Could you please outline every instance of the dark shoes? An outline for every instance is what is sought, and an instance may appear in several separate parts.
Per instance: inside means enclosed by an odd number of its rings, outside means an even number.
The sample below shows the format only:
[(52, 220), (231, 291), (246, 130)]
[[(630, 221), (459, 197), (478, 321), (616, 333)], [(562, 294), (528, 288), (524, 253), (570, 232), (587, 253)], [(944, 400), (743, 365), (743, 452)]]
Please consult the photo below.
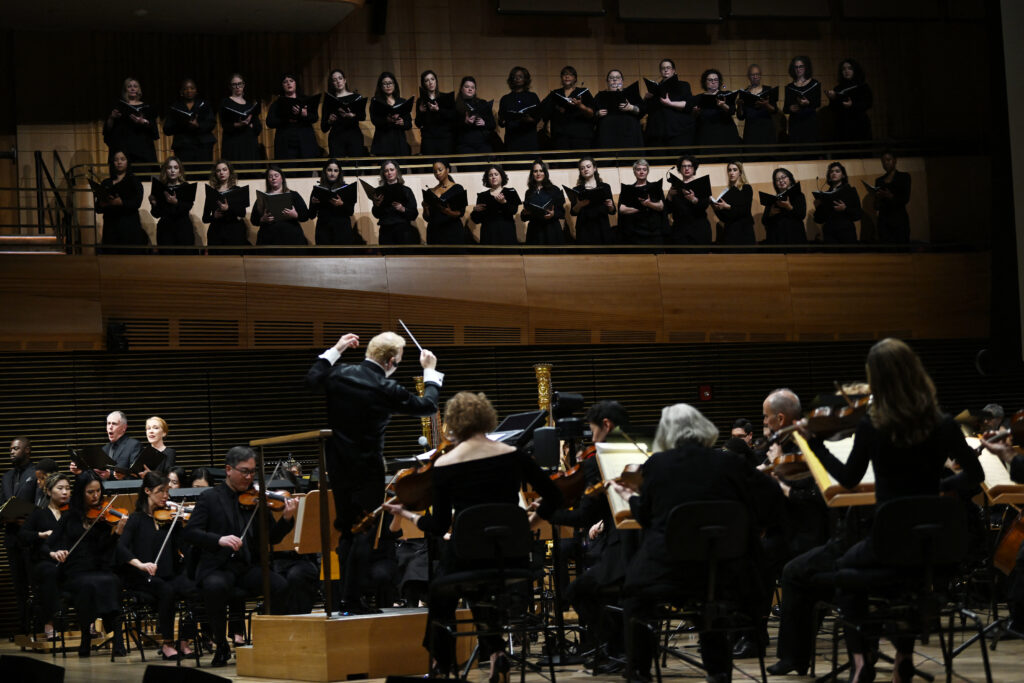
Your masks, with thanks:
[(736, 659), (742, 659), (758, 657), (760, 652), (763, 653), (764, 649), (758, 642), (748, 636), (743, 635), (736, 643), (733, 649), (733, 657)]
[(342, 601), (339, 606), (339, 612), (343, 615), (356, 615), (379, 614), (383, 611), (370, 605), (363, 600), (357, 601)]
[(231, 655), (230, 648), (227, 643), (222, 643), (217, 645), (215, 653), (210, 665), (212, 667), (223, 667), (228, 665)]
[(773, 676), (783, 676), (793, 672), (801, 676), (805, 675), (808, 669), (808, 665), (798, 665), (787, 659), (782, 659), (773, 665), (766, 667), (767, 673)]

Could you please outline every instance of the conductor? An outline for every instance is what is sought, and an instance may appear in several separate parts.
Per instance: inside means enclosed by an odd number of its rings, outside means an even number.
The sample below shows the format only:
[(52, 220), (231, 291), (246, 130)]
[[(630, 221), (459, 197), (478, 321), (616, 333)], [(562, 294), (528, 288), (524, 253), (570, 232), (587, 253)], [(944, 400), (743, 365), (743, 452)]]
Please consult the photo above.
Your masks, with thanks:
[(394, 413), (423, 417), (434, 414), (438, 409), (438, 396), (444, 375), (436, 369), (437, 358), (428, 350), (421, 350), (420, 359), (425, 385), (423, 397), (410, 392), (390, 378), (402, 360), (405, 339), (391, 331), (376, 335), (367, 345), (364, 360), (359, 364), (337, 363), (345, 349), (359, 347), (359, 336), (347, 333), (333, 346), (320, 355), (307, 374), (306, 387), (326, 394), (329, 427), (334, 431), (327, 443), (327, 468), (335, 502), (337, 517), (336, 526), (342, 532), (337, 551), (341, 568), (343, 612), (364, 613), (371, 611), (361, 600), (361, 587), (367, 576), (370, 554), (370, 540), (367, 534), (352, 535), (351, 528), (364, 512), (375, 510), (383, 501), (385, 469), (383, 455), (385, 431)]

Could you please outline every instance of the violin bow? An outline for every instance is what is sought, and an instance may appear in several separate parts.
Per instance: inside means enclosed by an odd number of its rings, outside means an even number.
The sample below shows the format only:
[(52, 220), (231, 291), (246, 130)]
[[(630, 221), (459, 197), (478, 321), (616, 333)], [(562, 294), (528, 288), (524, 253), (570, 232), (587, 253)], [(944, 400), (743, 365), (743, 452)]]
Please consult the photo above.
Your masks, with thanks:
[(834, 380), (833, 383), (836, 390), (838, 394), (842, 396), (846, 401), (849, 407), (853, 407), (854, 403), (849, 396), (842, 386), (838, 381)]
[[(87, 527), (81, 536), (76, 541), (68, 551), (65, 561), (72, 553), (78, 545), (84, 538), (89, 531), (96, 525), (95, 522), (88, 527)], [(99, 521), (110, 507), (111, 507), (116, 499), (121, 494), (115, 494), (101, 510), (96, 521)], [(57, 565), (61, 564), (59, 561)]]
[[(179, 505), (176, 510), (175, 514), (168, 529), (154, 562), (154, 564), (159, 564), (159, 560), (173, 531), (174, 526), (182, 514), (184, 505)], [(147, 576), (147, 583), (151, 582), (152, 576)]]

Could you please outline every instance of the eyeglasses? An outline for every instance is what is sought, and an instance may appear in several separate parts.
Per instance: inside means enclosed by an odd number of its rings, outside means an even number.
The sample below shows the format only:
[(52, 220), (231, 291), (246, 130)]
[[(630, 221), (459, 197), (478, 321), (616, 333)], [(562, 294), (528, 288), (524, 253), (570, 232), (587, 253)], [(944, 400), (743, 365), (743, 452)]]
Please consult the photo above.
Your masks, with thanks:
[(257, 470), (253, 468), (232, 468), (244, 477), (250, 477), (254, 476)]

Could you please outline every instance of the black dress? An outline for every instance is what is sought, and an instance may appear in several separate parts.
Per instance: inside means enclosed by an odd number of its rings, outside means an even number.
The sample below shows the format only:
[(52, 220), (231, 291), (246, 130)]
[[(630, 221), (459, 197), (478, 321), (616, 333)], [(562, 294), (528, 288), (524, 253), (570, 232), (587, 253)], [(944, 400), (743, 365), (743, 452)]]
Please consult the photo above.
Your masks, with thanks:
[(619, 110), (617, 105), (611, 101), (612, 96), (609, 91), (601, 91), (596, 96), (594, 105), (595, 112), (604, 109), (609, 113), (602, 117), (597, 117), (595, 147), (604, 149), (615, 148), (643, 148), (644, 144), (640, 121), (644, 115), (644, 109), (645, 105), (641, 102), (628, 102), (638, 108), (636, 112)]
[[(400, 126), (393, 123), (385, 116), (375, 114), (371, 103), (371, 121), (374, 127), (374, 132), (371, 144), (370, 153), (375, 156), (389, 158), (393, 157), (410, 156), (411, 150), (406, 135), (406, 131), (410, 130), (412, 125), (412, 114), (403, 116), (403, 122)], [(395, 99), (398, 105), (399, 100)]]
[(59, 521), (50, 509), (47, 500), (47, 507), (35, 509), (25, 520), (18, 532), (18, 539), (21, 545), (27, 549), (31, 570), (30, 577), (32, 582), (34, 600), (36, 604), (35, 617), (40, 623), (51, 623), (59, 607), (59, 595), (57, 586), (58, 566), (49, 555), (50, 550), (49, 541), (52, 535), (44, 539), (39, 537), (39, 532), (54, 531), (57, 527)]
[[(115, 557), (117, 568), (127, 589), (148, 595), (155, 599), (157, 606), (159, 632), (167, 641), (174, 638), (173, 624), (176, 600), (183, 591), (185, 578), (180, 575), (175, 561), (181, 546), (180, 540), (181, 530), (180, 521), (172, 527), (170, 523), (157, 524), (149, 514), (137, 511), (131, 514), (117, 543)], [(152, 576), (129, 564), (134, 559), (146, 564), (156, 562), (157, 566), (156, 574)], [(166, 539), (166, 545), (160, 553)]]
[(64, 591), (70, 593), (81, 623), (88, 623), (99, 617), (109, 618), (119, 613), (121, 582), (112, 570), (113, 554), (117, 540), (109, 525), (99, 521), (95, 522), (96, 528), (88, 531), (83, 522), (83, 517), (77, 510), (70, 510), (63, 514), (47, 544), (50, 551), (74, 549), (58, 570), (58, 580)]
[(671, 204), (672, 226), (666, 242), (670, 244), (683, 245), (710, 245), (712, 241), (712, 233), (710, 223), (707, 216), (707, 209), (710, 203), (710, 198), (697, 193), (697, 203), (692, 203), (687, 200), (682, 193), (678, 192), (670, 200)]
[(313, 203), (311, 194), (308, 215), (309, 220), (317, 219), (315, 230), (315, 244), (320, 245), (348, 245), (365, 244), (365, 242), (352, 225), (352, 219), (355, 207), (347, 202), (339, 207), (332, 204), (322, 202)]
[(300, 223), (308, 219), (308, 208), (299, 194), (294, 191), (289, 191), (292, 198), (292, 206), (296, 211), (298, 215), (296, 219), (284, 219), (262, 224), (261, 219), (264, 213), (262, 203), (259, 198), (254, 202), (250, 217), (250, 221), (254, 226), (258, 226), (257, 245), (307, 245), (308, 241), (305, 236)]
[[(463, 222), (463, 218), (468, 204), (467, 192), (460, 184), (456, 183), (443, 192), (439, 198), (448, 209), (458, 212), (459, 216), (450, 216), (439, 211), (432, 210), (424, 210), (424, 217), (427, 223), (426, 232), (426, 244), (466, 244), (472, 240)], [(431, 189), (424, 192), (432, 192)]]
[[(697, 118), (696, 145), (701, 146), (730, 146), (739, 144), (739, 134), (733, 117), (736, 111), (735, 100), (728, 103), (728, 111), (724, 111), (717, 107), (707, 107), (700, 109)], [(712, 153), (721, 150), (707, 150)]]
[(618, 225), (619, 241), (625, 244), (652, 245), (662, 244), (667, 227), (665, 205), (661, 212), (642, 205), (641, 200), (646, 198), (655, 203), (665, 200), (661, 182), (655, 183), (648, 182), (638, 187), (636, 183), (622, 185), (619, 200), (620, 206), (627, 206), (639, 210), (638, 214), (626, 214), (619, 211)]
[(806, 197), (801, 192), (794, 192), (789, 195), (789, 200), (793, 208), (789, 210), (782, 209), (777, 213), (771, 216), (767, 206), (762, 216), (766, 236), (765, 244), (804, 244), (807, 240), (804, 222), (807, 209)]
[[(212, 132), (217, 121), (212, 108), (206, 100), (194, 100), (190, 110), (183, 99), (179, 99), (171, 104), (164, 121), (163, 131), (165, 135), (174, 137), (172, 145), (174, 153), (182, 162), (212, 162), (213, 150), (216, 139)], [(193, 119), (198, 126), (189, 125)]]
[(753, 220), (751, 210), (753, 191), (749, 183), (741, 188), (730, 187), (720, 200), (730, 205), (730, 209), (719, 209), (713, 206), (714, 212), (723, 224), (722, 244), (731, 245), (752, 245), (756, 243)]
[[(225, 98), (220, 102), (219, 117), (222, 129), (221, 150), (221, 157), (229, 161), (249, 161), (263, 159), (260, 148), (259, 135), (262, 130), (261, 113), (261, 107), (258, 101), (246, 101), (246, 105), (241, 105), (230, 98)], [(250, 115), (252, 117), (248, 125), (237, 127), (233, 125)]]
[(421, 244), (421, 239), (419, 231), (413, 224), (418, 215), (417, 203), (414, 194), (409, 187), (402, 185), (400, 190), (403, 209), (398, 211), (386, 200), (379, 206), (372, 206), (372, 215), (378, 219), (379, 228), (378, 243), (382, 245), (395, 244)]
[[(615, 240), (612, 234), (607, 206), (603, 203), (597, 204), (591, 202), (580, 209), (578, 213), (570, 211), (577, 216), (575, 227), (576, 243), (583, 245), (596, 245), (613, 244)], [(610, 195), (610, 186), (603, 182), (598, 184), (596, 188), (605, 188)], [(612, 214), (616, 213), (613, 208)]]
[[(813, 218), (815, 222), (822, 225), (822, 235), (824, 243), (832, 243), (853, 244), (857, 242), (857, 235), (855, 222), (860, 220), (862, 215), (860, 200), (855, 188), (845, 183), (834, 190), (834, 194), (823, 200), (817, 207), (814, 212)], [(833, 206), (834, 201), (843, 201), (846, 205), (845, 211), (836, 211)]]
[(484, 126), (471, 125), (466, 123), (466, 114), (467, 108), (456, 105), (455, 132), (455, 152), (459, 154), (482, 153), (489, 153), (493, 151), (491, 138), (496, 127), (495, 121), (491, 107), (487, 106), (487, 102), (475, 96), (472, 100), (460, 104), (468, 104), (472, 109), (484, 122)]
[[(778, 137), (774, 113), (769, 109), (745, 104), (737, 109), (737, 118), (745, 123), (742, 141), (745, 146), (776, 145)], [(773, 91), (769, 86), (761, 85), (762, 89), (758, 95), (760, 99), (773, 107), (777, 107), (777, 90)]]
[[(352, 117), (344, 117), (339, 114), (333, 124), (329, 123), (329, 118), (336, 111), (328, 111), (329, 107), (335, 103), (344, 104), (353, 103), (361, 97), (354, 93), (336, 99), (327, 95), (323, 96), (320, 124), (321, 131), (328, 134), (329, 155), (333, 158), (358, 157), (366, 155), (366, 149), (363, 143), (363, 134), (359, 123), (366, 120), (366, 106), (358, 106), (353, 110), (349, 110), (356, 115)], [(369, 104), (364, 101), (363, 105)]]
[(204, 207), (202, 221), (210, 226), (207, 231), (207, 245), (212, 246), (252, 246), (248, 239), (248, 226), (244, 223), (245, 208), (239, 208), (233, 211), (230, 206), (219, 218), (214, 215), (216, 209), (215, 205), (211, 204)]
[(505, 199), (505, 204), (498, 203), (488, 190), (477, 194), (476, 203), (485, 205), (484, 211), (472, 211), (469, 218), (476, 224), (481, 225), (480, 238), (480, 244), (495, 245), (518, 245), (518, 240), (515, 220), (515, 216), (521, 204), (518, 194), (513, 188), (502, 188), (502, 194)]
[[(151, 207), (151, 213), (157, 220), (157, 246), (195, 246), (195, 234), (190, 212), (194, 204), (194, 197), (189, 200), (179, 197), (176, 204), (169, 204), (164, 197), (155, 197), (151, 192), (151, 196), (156, 198), (156, 204)], [(184, 253), (177, 251), (170, 251), (171, 254)], [(183, 187), (182, 183), (174, 187)]]
[[(832, 113), (834, 129), (834, 139), (841, 142), (860, 141), (866, 141), (871, 140), (871, 124), (867, 112), (873, 104), (873, 97), (871, 88), (865, 83), (855, 83), (851, 81), (843, 80), (835, 86), (836, 98), (830, 101), (829, 108)], [(845, 100), (851, 103), (849, 107), (843, 105)]]
[[(550, 92), (543, 102), (544, 115), (550, 125), (550, 133), (553, 150), (577, 150), (590, 148), (594, 138), (594, 119), (592, 114), (588, 114), (571, 105), (563, 99), (564, 91), (561, 87)], [(579, 99), (583, 105), (594, 111), (595, 101), (588, 89), (576, 87), (572, 90), (571, 99)]]
[(565, 216), (565, 197), (561, 189), (553, 186), (536, 189), (528, 189), (525, 194), (524, 203), (539, 206), (549, 206), (554, 209), (554, 216), (549, 219), (524, 211), (527, 224), (525, 243), (529, 245), (560, 245), (565, 243), (565, 230), (563, 224)]
[(682, 110), (666, 106), (658, 99), (654, 97), (646, 100), (647, 122), (645, 133), (647, 147), (678, 147), (689, 146), (694, 143), (695, 129), (694, 119), (691, 112), (693, 95), (688, 81), (676, 80), (667, 85), (669, 100), (675, 102), (686, 101), (686, 108)]
[[(820, 83), (815, 79), (811, 79), (805, 86), (799, 87), (792, 83), (786, 86), (783, 108), (784, 113), (788, 118), (788, 142), (793, 143), (805, 143), (818, 142), (818, 129), (817, 110), (821, 103), (822, 96)], [(809, 101), (808, 106), (798, 105), (801, 95)], [(790, 108), (795, 105), (800, 107), (797, 112), (792, 112)]]
[(119, 206), (96, 207), (96, 213), (103, 215), (104, 219), (103, 223), (102, 244), (105, 248), (115, 246), (145, 246), (150, 244), (149, 237), (142, 227), (139, 213), (144, 193), (142, 184), (133, 174), (129, 173), (120, 181), (115, 183), (111, 177), (106, 179), (100, 184), (122, 199), (123, 204)]
[[(539, 147), (537, 129), (537, 123), (541, 118), (540, 100), (537, 94), (532, 92), (510, 92), (500, 99), (498, 108), (499, 116), (498, 124), (505, 129), (505, 151), (536, 151)], [(513, 113), (533, 106), (525, 115), (518, 115)]]
[(894, 244), (904, 244), (909, 243), (910, 235), (910, 222), (906, 207), (910, 199), (911, 187), (911, 177), (909, 173), (896, 170), (892, 181), (886, 182), (886, 176), (882, 176), (876, 179), (875, 187), (888, 189), (893, 195), (892, 199), (886, 199), (876, 195), (878, 237), (880, 242)]
[[(103, 134), (104, 140), (110, 151), (120, 150), (125, 153), (130, 163), (157, 163), (157, 159), (154, 142), (159, 136), (155, 113), (148, 104), (128, 105), (120, 100), (116, 108), (122, 109), (122, 115), (112, 121), (108, 118), (104, 125)], [(149, 122), (145, 124), (134, 123), (124, 111), (135, 111)]]
[(266, 122), (268, 127), (276, 130), (274, 141), (274, 149), (275, 159), (315, 158), (320, 156), (320, 151), (312, 124), (318, 121), (317, 103), (308, 103), (306, 116), (293, 114), (292, 107), (300, 98), (292, 98), (280, 96), (271, 105), (268, 111)]
[(420, 111), (419, 106), (429, 101), (426, 97), (421, 96), (416, 108), (415, 124), (421, 131), (421, 144), (420, 153), (425, 156), (432, 157), (449, 155), (453, 153), (455, 144), (454, 124), (456, 119), (455, 102), (453, 93), (444, 93), (438, 92), (436, 95), (437, 111)]

